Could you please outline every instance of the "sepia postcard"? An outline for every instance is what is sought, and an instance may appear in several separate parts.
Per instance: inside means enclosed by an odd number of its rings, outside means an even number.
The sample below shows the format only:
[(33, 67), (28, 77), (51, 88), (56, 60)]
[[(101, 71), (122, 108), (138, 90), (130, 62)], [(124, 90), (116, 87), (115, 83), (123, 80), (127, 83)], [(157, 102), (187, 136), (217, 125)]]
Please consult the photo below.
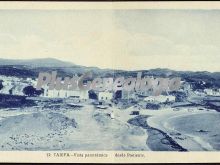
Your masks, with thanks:
[(205, 162), (214, 163), (220, 163), (220, 2), (154, 2), (0, 2), (0, 162), (22, 162), (37, 163), (41, 162), (106, 163), (199, 163)]

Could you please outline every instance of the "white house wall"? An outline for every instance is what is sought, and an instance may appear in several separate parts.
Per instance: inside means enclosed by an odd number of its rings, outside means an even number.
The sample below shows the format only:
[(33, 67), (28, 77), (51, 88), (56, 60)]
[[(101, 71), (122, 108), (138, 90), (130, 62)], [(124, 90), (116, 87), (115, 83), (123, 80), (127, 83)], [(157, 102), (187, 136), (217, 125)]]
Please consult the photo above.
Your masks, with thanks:
[(109, 92), (99, 92), (98, 95), (98, 100), (111, 100), (113, 97), (113, 93)]
[(43, 97), (44, 95), (44, 97), (57, 98), (66, 98), (71, 96), (75, 96), (80, 98), (81, 99), (88, 99), (88, 91), (84, 91), (76, 90), (72, 91), (70, 90), (49, 90), (45, 89)]

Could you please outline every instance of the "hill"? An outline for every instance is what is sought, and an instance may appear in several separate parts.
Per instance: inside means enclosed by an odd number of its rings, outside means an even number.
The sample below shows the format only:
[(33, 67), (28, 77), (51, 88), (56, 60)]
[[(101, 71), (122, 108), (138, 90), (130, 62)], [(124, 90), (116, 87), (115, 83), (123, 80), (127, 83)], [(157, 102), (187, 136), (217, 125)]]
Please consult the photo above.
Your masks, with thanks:
[(74, 66), (74, 64), (69, 62), (65, 62), (54, 58), (46, 58), (32, 59), (28, 60), (30, 59), (25, 60), (13, 59), (4, 59), (0, 58), (0, 64), (1, 66), (10, 65), (21, 65), (25, 66), (40, 67), (67, 67)]
[[(172, 77), (181, 77), (181, 79), (188, 82), (192, 85), (194, 89), (215, 88), (220, 88), (220, 72), (213, 72), (213, 73), (205, 71), (196, 72), (188, 71), (176, 71), (164, 68), (159, 68), (147, 70), (128, 71), (122, 70), (105, 69), (101, 69), (96, 67), (87, 67), (73, 64), (73, 63), (63, 61), (52, 58), (47, 58), (43, 59), (19, 60), (0, 59), (0, 75), (11, 76), (22, 77), (24, 78), (29, 77), (36, 78), (40, 72), (48, 72), (57, 71), (58, 76), (64, 77), (68, 76), (71, 77), (76, 74), (80, 75), (88, 71), (92, 72), (94, 77), (118, 77), (122, 76), (127, 77), (136, 77), (138, 72), (142, 72), (142, 76), (165, 77), (171, 78)], [(205, 85), (202, 83), (205, 82)]]

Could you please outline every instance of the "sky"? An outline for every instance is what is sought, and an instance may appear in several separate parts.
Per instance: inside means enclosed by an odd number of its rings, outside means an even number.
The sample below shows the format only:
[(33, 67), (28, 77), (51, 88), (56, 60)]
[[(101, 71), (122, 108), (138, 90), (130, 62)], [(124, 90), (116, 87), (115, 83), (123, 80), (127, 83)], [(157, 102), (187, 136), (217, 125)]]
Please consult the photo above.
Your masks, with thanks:
[(140, 9), (138, 10), (0, 10), (0, 58), (13, 59), (53, 58), (56, 58), (64, 61), (73, 62), (74, 64), (86, 66), (94, 66), (102, 68), (106, 68), (132, 70), (142, 69), (167, 68), (177, 70), (204, 71), (212, 71), (210, 72), (220, 71), (220, 10), (196, 10)]

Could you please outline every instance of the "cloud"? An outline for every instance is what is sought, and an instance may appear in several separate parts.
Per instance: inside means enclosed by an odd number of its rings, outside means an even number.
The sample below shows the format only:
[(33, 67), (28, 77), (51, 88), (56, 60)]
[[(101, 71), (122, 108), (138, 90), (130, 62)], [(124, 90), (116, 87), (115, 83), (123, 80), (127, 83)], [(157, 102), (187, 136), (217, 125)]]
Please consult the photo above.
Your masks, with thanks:
[[(164, 27), (158, 27), (157, 21), (151, 20), (154, 14), (148, 17), (148, 23), (150, 20), (153, 24), (148, 26), (145, 21), (147, 27), (142, 26), (141, 22), (132, 20), (125, 12), (127, 22), (133, 21), (132, 25), (133, 30), (129, 30), (128, 25), (126, 26), (119, 26), (115, 24), (112, 12), (105, 13), (96, 11), (92, 12), (86, 11), (78, 13), (71, 12), (63, 13), (46, 13), (45, 10), (43, 14), (35, 13), (20, 16), (21, 20), (18, 22), (14, 20), (17, 24), (16, 32), (12, 29), (10, 32), (11, 24), (18, 14), (14, 16), (10, 15), (10, 22), (8, 22), (9, 29), (0, 27), (0, 54), (6, 58), (20, 59), (35, 58), (44, 58), (51, 57), (66, 61), (70, 61), (76, 64), (88, 66), (95, 66), (103, 68), (109, 68), (126, 69), (130, 70), (135, 69), (167, 68), (179, 70), (202, 70), (219, 71), (219, 66), (216, 62), (220, 60), (220, 48), (218, 44), (218, 38), (213, 38), (210, 34), (206, 42), (206, 35), (202, 36), (203, 33), (206, 34), (206, 27), (196, 33), (196, 28), (200, 26), (193, 27), (189, 35), (188, 32), (192, 27), (185, 22), (182, 26), (182, 30), (174, 31), (176, 27), (172, 25), (172, 21), (163, 20)], [(22, 28), (24, 21), (28, 27)], [(141, 31), (140, 27), (148, 28), (147, 30), (143, 29)], [(142, 15), (144, 20), (147, 19)], [(192, 43), (197, 40), (196, 44)], [(6, 23), (4, 27), (8, 27)]]
[(13, 35), (5, 33), (0, 33), (0, 48), (4, 46), (5, 45), (13, 44), (17, 42), (15, 37)]
[(105, 31), (98, 31), (84, 35), (76, 35), (67, 37), (60, 40), (59, 39), (48, 42), (42, 37), (35, 35), (27, 35), (20, 38), (15, 38), (12, 36), (5, 36), (10, 43), (11, 43), (13, 39), (13, 44), (9, 44), (5, 44), (4, 49), (1, 49), (1, 54), (5, 54), (6, 58), (12, 56), (18, 58), (39, 58), (52, 57), (67, 61), (71, 61), (77, 64), (89, 66), (97, 66), (103, 68), (132, 69), (147, 69), (160, 67), (161, 68), (168, 68), (180, 70), (189, 68), (197, 70), (207, 68), (205, 69), (210, 69), (206, 62), (220, 60), (218, 53), (220, 52), (219, 48), (212, 45), (200, 45), (193, 46), (176, 44), (174, 42), (163, 37), (152, 35), (145, 33), (130, 33), (124, 30), (115, 28), (110, 29)]

